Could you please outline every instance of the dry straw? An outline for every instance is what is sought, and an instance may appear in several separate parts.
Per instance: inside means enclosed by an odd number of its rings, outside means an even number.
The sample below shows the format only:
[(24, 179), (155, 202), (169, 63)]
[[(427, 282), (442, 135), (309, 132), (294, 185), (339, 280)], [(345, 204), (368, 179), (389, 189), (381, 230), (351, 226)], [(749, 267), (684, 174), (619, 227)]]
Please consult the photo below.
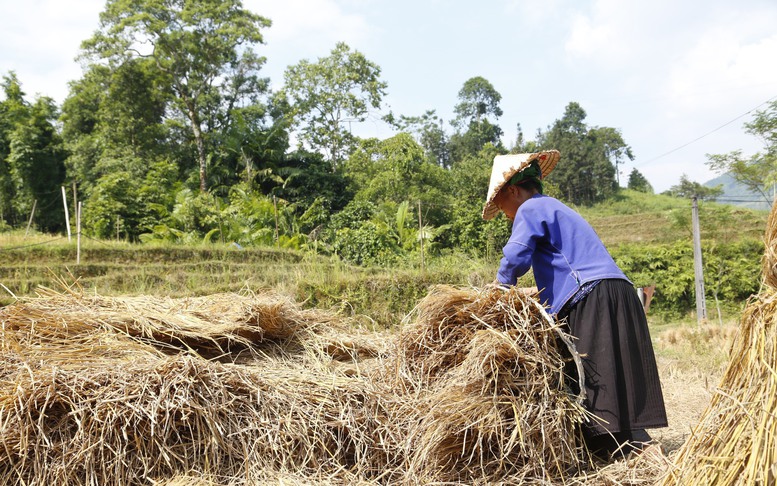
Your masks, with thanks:
[(164, 485), (221, 486), (267, 484), (431, 484), (435, 483), (616, 484), (622, 477), (636, 484), (647, 476), (625, 465), (594, 470), (581, 444), (577, 425), (587, 418), (578, 397), (568, 395), (564, 366), (568, 339), (535, 299), (515, 290), (438, 288), (428, 294), (397, 334), (364, 333), (329, 312), (303, 309), (297, 304), (274, 294), (228, 294), (186, 299), (146, 297), (100, 297), (72, 287), (59, 292), (43, 288), (37, 298), (20, 300), (0, 311), (0, 483), (12, 485)]
[(765, 238), (765, 253), (763, 261), (764, 286), (760, 294), (749, 303), (743, 314), (739, 331), (732, 345), (730, 363), (715, 394), (691, 436), (681, 448), (663, 484), (746, 485), (777, 484), (777, 356), (777, 207), (772, 207)]

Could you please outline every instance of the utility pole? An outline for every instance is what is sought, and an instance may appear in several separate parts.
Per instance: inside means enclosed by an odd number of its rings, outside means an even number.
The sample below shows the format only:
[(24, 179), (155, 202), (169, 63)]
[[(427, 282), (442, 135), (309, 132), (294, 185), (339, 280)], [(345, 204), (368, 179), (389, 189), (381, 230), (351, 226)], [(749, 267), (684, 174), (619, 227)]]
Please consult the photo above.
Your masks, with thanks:
[(700, 231), (698, 207), (697, 195), (693, 195), (692, 200), (692, 217), (693, 239), (694, 261), (695, 283), (695, 289), (697, 324), (701, 325), (703, 321), (706, 321), (706, 307), (704, 287), (704, 281), (702, 259), (700, 236)]

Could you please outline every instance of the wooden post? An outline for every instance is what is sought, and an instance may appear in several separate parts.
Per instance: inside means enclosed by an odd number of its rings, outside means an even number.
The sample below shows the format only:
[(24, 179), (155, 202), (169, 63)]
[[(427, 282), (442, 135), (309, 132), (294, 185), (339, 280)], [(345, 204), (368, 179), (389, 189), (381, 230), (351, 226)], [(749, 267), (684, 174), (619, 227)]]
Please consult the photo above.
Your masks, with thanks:
[(25, 234), (25, 238), (26, 238), (30, 229), (37, 203), (37, 200), (34, 200), (34, 202), (30, 216), (26, 230)]
[(419, 235), (420, 242), (421, 262), (421, 267), (422, 273), (425, 269), (424, 252), (424, 236), (425, 238), (422, 222), (421, 203), (419, 199), (418, 204), (418, 213)]
[(700, 236), (700, 231), (697, 196), (695, 194), (692, 198), (692, 216), (693, 238), (694, 260), (695, 284), (696, 311), (697, 313), (697, 324), (700, 325), (706, 320), (706, 304), (705, 299), (703, 267), (702, 258)]
[(274, 216), (275, 222), (275, 230), (274, 237), (276, 244), (276, 246), (279, 246), (279, 242), (278, 240), (279, 236), (278, 223), (277, 200), (275, 195), (273, 195)]
[(78, 212), (78, 204), (77, 193), (76, 182), (74, 181), (72, 186), (73, 192), (73, 199), (74, 211)]
[(82, 203), (79, 201), (76, 208), (76, 216), (77, 238), (77, 260), (76, 264), (78, 265), (80, 264), (81, 246), (81, 217)]
[(70, 243), (71, 239), (71, 231), (69, 219), (69, 212), (66, 199), (66, 192), (64, 186), (61, 187), (62, 193), (63, 201), (65, 212), (65, 221), (67, 230), (68, 240)]

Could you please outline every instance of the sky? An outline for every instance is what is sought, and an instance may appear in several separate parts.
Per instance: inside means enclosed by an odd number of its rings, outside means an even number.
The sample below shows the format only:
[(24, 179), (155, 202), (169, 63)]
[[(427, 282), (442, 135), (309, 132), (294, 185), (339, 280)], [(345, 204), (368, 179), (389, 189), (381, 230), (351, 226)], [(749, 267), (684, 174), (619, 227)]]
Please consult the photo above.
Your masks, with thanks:
[[(337, 42), (344, 42), (381, 68), (381, 79), (388, 84), (383, 110), (353, 128), (354, 133), (386, 139), (394, 133), (379, 120), (381, 114), (416, 116), (433, 109), (446, 121), (448, 133), (461, 86), (470, 78), (481, 75), (500, 93), (503, 115), (497, 121), (505, 133), (503, 141), (508, 148), (516, 140), (518, 123), (528, 141), (561, 117), (569, 102), (577, 102), (585, 111), (587, 125), (617, 128), (636, 158), (621, 166), (620, 181), (624, 186), (632, 169), (637, 168), (659, 193), (678, 183), (683, 175), (700, 184), (718, 176), (707, 167), (707, 155), (741, 150), (745, 157), (764, 150), (763, 141), (745, 132), (744, 124), (777, 97), (777, 4), (774, 0), (528, 0), (242, 0), (245, 7), (273, 22), (263, 33), (265, 43), (256, 47), (257, 53), (268, 58), (263, 73), (275, 91), (282, 86), (284, 69), (305, 59), (312, 62), (331, 53)], [(98, 28), (105, 0), (0, 0), (0, 76), (14, 70), (30, 102), (38, 95), (49, 96), (60, 104), (68, 95), (68, 83), (82, 76), (82, 68), (75, 59), (81, 43)]]

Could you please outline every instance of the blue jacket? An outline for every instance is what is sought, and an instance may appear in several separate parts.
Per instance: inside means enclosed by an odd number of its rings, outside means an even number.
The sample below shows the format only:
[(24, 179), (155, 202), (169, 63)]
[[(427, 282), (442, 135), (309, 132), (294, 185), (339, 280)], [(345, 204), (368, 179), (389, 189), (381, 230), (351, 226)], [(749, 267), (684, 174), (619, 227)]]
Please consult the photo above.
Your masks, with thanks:
[(538, 194), (523, 203), (519, 208), (512, 226), (512, 234), (503, 249), (504, 255), (496, 278), (503, 284), (515, 285), (518, 278), (532, 268), (542, 302), (549, 306), (551, 313), (557, 313), (584, 283), (602, 279), (628, 279), (616, 264), (591, 226), (576, 212), (554, 198)]

